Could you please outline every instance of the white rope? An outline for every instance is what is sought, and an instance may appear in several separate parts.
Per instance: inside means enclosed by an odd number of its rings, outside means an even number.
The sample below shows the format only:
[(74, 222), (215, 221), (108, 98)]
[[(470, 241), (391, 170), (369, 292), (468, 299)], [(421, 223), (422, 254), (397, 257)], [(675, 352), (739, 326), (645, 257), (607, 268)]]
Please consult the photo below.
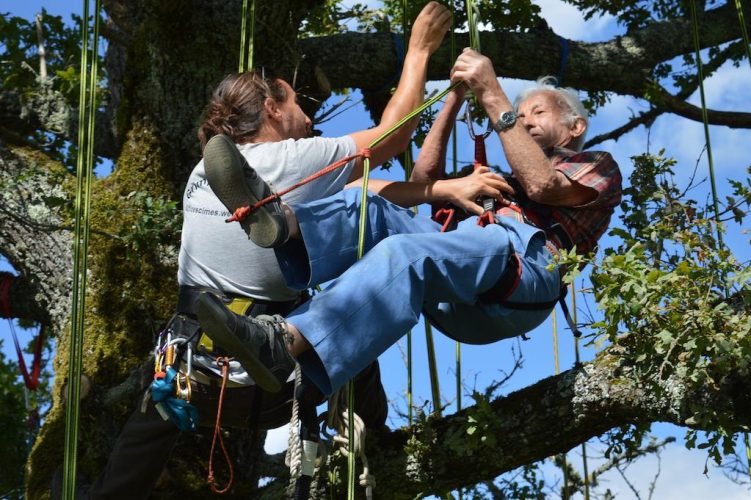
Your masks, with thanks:
[(295, 396), (298, 388), (302, 380), (302, 372), (299, 364), (295, 365), (295, 388), (293, 394), (292, 412), (289, 427), (288, 446), (285, 458), (285, 463), (290, 469), (290, 483), (288, 489), (288, 493), (293, 494), (295, 488), (296, 482), (300, 475), (302, 470), (302, 445), (300, 437), (299, 408), (299, 404)]
[(323, 433), (332, 442), (340, 447), (342, 453), (345, 457), (349, 455), (350, 449), (359, 457), (363, 465), (363, 473), (358, 477), (360, 486), (366, 488), (366, 499), (372, 500), (376, 481), (375, 476), (370, 473), (369, 466), (365, 450), (366, 429), (363, 421), (360, 416), (353, 412), (354, 428), (354, 442), (351, 448), (348, 439), (348, 411), (345, 404), (346, 398), (344, 391), (337, 391), (329, 400), (329, 409), (327, 413), (326, 427), (336, 430), (337, 435), (333, 436)]

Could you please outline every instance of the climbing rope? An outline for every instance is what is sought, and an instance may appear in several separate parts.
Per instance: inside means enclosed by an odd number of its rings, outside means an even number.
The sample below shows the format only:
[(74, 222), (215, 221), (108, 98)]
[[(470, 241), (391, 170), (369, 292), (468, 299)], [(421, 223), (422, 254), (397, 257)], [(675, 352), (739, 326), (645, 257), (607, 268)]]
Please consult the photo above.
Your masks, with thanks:
[(71, 319), (71, 328), (69, 350), (69, 367), (67, 383), (68, 388), (66, 410), (63, 499), (72, 500), (75, 496), (79, 413), (80, 401), (80, 386), (82, 367), (87, 258), (88, 250), (90, 204), (90, 190), (92, 181), (94, 124), (96, 90), (98, 67), (98, 48), (101, 6), (101, 0), (95, 0), (94, 17), (94, 30), (91, 48), (91, 61), (89, 61), (89, 0), (84, 0), (83, 5), (78, 127), (77, 180), (73, 253), (73, 273)]
[[(584, 495), (584, 500), (590, 500), (588, 465), (586, 442), (581, 444), (582, 456), (583, 473)], [(571, 314), (574, 325), (578, 325), (577, 318), (576, 295), (576, 290), (575, 285), (572, 281), (571, 286)], [(580, 335), (576, 335), (578, 330), (574, 332), (575, 362), (577, 368), (580, 364), (580, 360), (579, 345)]]
[[(229, 358), (225, 357), (220, 357), (215, 361), (222, 371), (222, 382), (217, 409), (217, 413), (209, 458), (207, 482), (214, 493), (221, 494), (226, 493), (230, 488), (233, 482), (234, 472), (232, 462), (224, 444), (221, 428), (221, 417), (226, 384), (229, 377)], [(226, 485), (222, 488), (219, 487), (214, 477), (213, 459), (217, 441), (219, 442), (224, 458), (229, 470), (229, 478)]]
[[(248, 7), (248, 0), (243, 0), (241, 28), (241, 36), (240, 55), (238, 72), (242, 73), (252, 68), (254, 63), (254, 48), (255, 26), (255, 0), (251, 0), (250, 9)], [(246, 33), (248, 21), (248, 10), (250, 11), (250, 28), (249, 33)], [(246, 50), (247, 43), (247, 52)]]
[[(300, 405), (297, 397), (293, 397), (291, 416), (289, 426), (288, 441), (288, 445), (285, 457), (285, 464), (290, 470), (290, 481), (287, 492), (289, 497), (293, 495), (297, 480), (300, 477), (302, 469), (302, 460), (303, 452), (299, 429), (300, 421), (299, 417)], [(295, 395), (300, 386), (302, 378), (302, 372), (299, 364), (296, 364), (294, 369), (295, 379)]]
[(333, 436), (324, 431), (324, 436), (331, 442), (339, 445), (342, 453), (349, 459), (350, 456), (359, 456), (363, 466), (363, 471), (358, 477), (358, 484), (366, 489), (366, 497), (371, 500), (376, 483), (375, 477), (370, 472), (369, 465), (365, 451), (366, 428), (364, 422), (358, 414), (351, 411), (352, 419), (350, 423), (350, 411), (341, 409), (346, 403), (344, 391), (338, 391), (329, 401), (329, 410), (324, 416), (327, 428), (336, 430), (337, 434)]
[[(412, 328), (407, 333), (406, 339), (407, 349), (407, 415), (408, 425), (411, 429), (413, 422), (413, 360), (412, 337)], [(402, 0), (402, 25), (403, 27), (401, 40), (403, 48), (408, 45), (409, 23), (409, 18), (407, 14), (407, 0)], [(412, 172), (412, 142), (411, 139), (405, 153), (405, 181), (410, 179)]]
[[(13, 320), (15, 316), (10, 303), (10, 290), (15, 279), (14, 275), (7, 273), (0, 273), (0, 317), (7, 318), (18, 360), (19, 370), (24, 381), (25, 407), (28, 413), (27, 418), (27, 426), (30, 436), (38, 430), (39, 416), (35, 397), (33, 401), (29, 394), (37, 389), (41, 372), (42, 360), (42, 353), (44, 342), (44, 324), (40, 325), (40, 329), (36, 341), (30, 373), (27, 367), (23, 353), (19, 343)], [(29, 439), (30, 447), (33, 439)]]
[[(456, 402), (457, 412), (462, 409), (461, 353), (461, 342), (455, 341), (455, 364)], [(452, 175), (456, 177), (458, 169), (457, 151), (458, 153), (456, 120), (452, 127), (451, 143), (452, 151)], [(453, 24), (453, 20), (455, 17), (455, 5), (451, 1), (452, 21), (452, 27), (450, 35), (450, 53), (452, 62), (456, 60), (456, 49), (455, 30)], [(462, 495), (461, 490), (459, 494), (461, 500)]]
[(749, 63), (751, 66), (751, 50), (748, 32), (747, 30), (746, 23), (744, 18), (742, 2), (741, 0), (735, 0), (735, 4), (738, 14), (738, 16), (741, 28), (742, 36), (744, 42), (744, 46)]
[(691, 13), (693, 29), (693, 37), (700, 92), (702, 112), (702, 116), (707, 154), (710, 182), (713, 204), (717, 238), (719, 249), (724, 246), (722, 234), (720, 227), (720, 215), (718, 198), (715, 177), (708, 121), (708, 112), (706, 104), (704, 85), (703, 65), (701, 60), (698, 21), (696, 9), (694, 2), (689, 2)]
[[(695, 6), (693, 2), (689, 2), (691, 11), (693, 30), (693, 37), (699, 82), (702, 112), (702, 117), (707, 155), (711, 189), (718, 246), (718, 250), (724, 247), (721, 225), (718, 198), (713, 163), (708, 120), (708, 110), (706, 104), (704, 85), (703, 66), (700, 54), (700, 48), (698, 18)], [(741, 27), (745, 50), (750, 65), (751, 63), (751, 52), (749, 48), (749, 38), (743, 14), (741, 0), (735, 0), (735, 3)], [(751, 477), (751, 450), (748, 433), (744, 433), (744, 439), (749, 477)], [(725, 294), (727, 296), (728, 291), (726, 287)]]

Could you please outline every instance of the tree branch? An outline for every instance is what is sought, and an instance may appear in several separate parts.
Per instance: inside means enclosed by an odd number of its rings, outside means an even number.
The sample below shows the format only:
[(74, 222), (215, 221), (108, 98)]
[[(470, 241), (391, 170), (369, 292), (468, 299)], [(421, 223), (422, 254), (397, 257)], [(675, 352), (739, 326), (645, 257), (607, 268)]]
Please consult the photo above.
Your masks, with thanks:
[[(687, 102), (678, 97), (672, 95), (663, 88), (659, 86), (655, 85), (658, 101), (666, 110), (683, 117), (699, 122), (703, 122), (702, 109)], [(751, 128), (751, 113), (728, 111), (720, 111), (707, 109), (707, 115), (708, 123), (712, 125), (722, 125), (734, 128)]]
[[(411, 498), (419, 494), (436, 494), (488, 480), (523, 465), (566, 451), (613, 428), (636, 422), (670, 422), (684, 427), (693, 402), (699, 401), (727, 415), (731, 427), (728, 432), (738, 431), (751, 423), (751, 400), (748, 380), (736, 374), (729, 374), (725, 388), (703, 388), (700, 393), (692, 393), (685, 382), (675, 375), (661, 381), (640, 381), (634, 375), (634, 369), (625, 361), (630, 357), (623, 347), (615, 346), (603, 353), (593, 362), (549, 378), (491, 402), (493, 415), (478, 421), (477, 407), (470, 407), (456, 414), (418, 424), (413, 432), (401, 430), (370, 439), (368, 455), (372, 471), (378, 476), (378, 489), (398, 493), (394, 498)], [(470, 448), (468, 444), (472, 438), (467, 432), (470, 414), (475, 420), (477, 446)], [(494, 445), (482, 445), (478, 439), (483, 434), (494, 437), (485, 441)]]

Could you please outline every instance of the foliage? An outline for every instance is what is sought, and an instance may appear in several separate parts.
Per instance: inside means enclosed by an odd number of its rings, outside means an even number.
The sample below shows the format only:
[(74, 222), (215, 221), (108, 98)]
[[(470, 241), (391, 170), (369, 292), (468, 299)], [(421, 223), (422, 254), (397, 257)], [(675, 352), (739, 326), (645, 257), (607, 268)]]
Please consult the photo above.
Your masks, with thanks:
[[(0, 64), (0, 80), (4, 91), (14, 91), (22, 96), (23, 101), (39, 109), (69, 106), (76, 109), (79, 96), (80, 76), (80, 42), (81, 16), (72, 15), (72, 23), (64, 21), (61, 16), (50, 16), (42, 9), (39, 19), (44, 47), (44, 63), (47, 79), (42, 79), (41, 57), (38, 51), (39, 37), (35, 20), (28, 20), (0, 12), (0, 48), (3, 54)], [(77, 150), (59, 130), (36, 130), (25, 140), (36, 145), (53, 159), (62, 162), (73, 172)], [(97, 99), (100, 104), (103, 99), (103, 88), (97, 90)], [(99, 63), (101, 68), (101, 54)]]
[[(685, 196), (674, 183), (671, 169), (675, 162), (659, 155), (645, 154), (633, 158), (636, 166), (622, 206), (624, 227), (611, 230), (624, 241), (619, 248), (609, 251), (592, 272), (594, 294), (605, 319), (592, 325), (594, 341), (614, 343), (626, 342), (633, 354), (633, 377), (652, 385), (651, 390), (663, 393), (668, 379), (673, 390), (706, 388), (717, 391), (726, 384), (730, 376), (748, 376), (751, 357), (751, 321), (748, 316), (749, 264), (737, 262), (727, 248), (720, 246), (715, 233), (723, 230), (712, 217), (711, 211)], [(706, 449), (719, 464), (722, 454), (732, 453), (733, 436), (726, 423), (727, 416), (697, 402), (685, 425), (713, 429), (698, 447)], [(696, 446), (697, 434), (689, 430), (687, 446)], [(747, 199), (747, 186), (737, 182), (737, 193)], [(741, 296), (741, 307), (734, 306), (728, 297)], [(735, 208), (738, 202), (729, 200)]]
[(178, 208), (178, 204), (164, 196), (155, 197), (141, 191), (133, 191), (126, 197), (130, 206), (127, 210), (136, 216), (130, 227), (122, 229), (120, 236), (132, 250), (138, 253), (146, 249), (173, 244), (179, 235), (182, 222), (182, 213)]
[[(661, 154), (634, 157), (635, 168), (623, 207), (623, 228), (612, 231), (623, 242), (594, 267), (593, 282), (605, 319), (592, 325), (590, 339), (603, 345), (626, 344), (632, 353), (633, 376), (654, 385), (655, 391), (664, 391), (668, 380), (675, 387), (705, 387), (719, 391), (732, 373), (748, 374), (750, 328), (746, 312), (751, 299), (749, 263), (737, 263), (726, 249), (718, 249), (717, 224), (713, 212), (691, 199), (671, 181), (674, 162)], [(149, 37), (155, 32), (140, 25), (134, 41), (116, 41), (138, 56), (125, 73), (127, 88), (118, 111), (118, 134), (124, 137), (143, 122), (165, 136), (153, 137), (154, 148), (144, 148), (145, 140), (137, 137), (128, 140), (134, 145), (131, 164), (121, 160), (117, 167), (122, 172), (142, 171), (144, 163), (154, 162), (153, 174), (122, 182), (128, 187), (112, 195), (112, 203), (98, 213), (100, 232), (111, 230), (107, 243), (116, 241), (100, 268), (117, 269), (120, 274), (92, 272), (102, 290), (94, 329), (109, 343), (121, 347), (115, 340), (137, 340), (136, 330), (148, 330), (131, 318), (150, 316), (142, 311), (168, 311), (156, 289), (167, 281), (151, 268), (154, 254), (174, 264), (180, 223), (178, 204), (153, 185), (172, 176), (158, 177), (161, 140), (187, 148), (187, 143), (177, 143), (165, 125), (168, 98), (170, 73), (179, 66), (161, 66), (175, 56)], [(415, 436), (406, 447), (412, 477), (419, 479), (430, 468), (434, 450), (440, 445), (465, 458), (498, 444), (498, 420), (490, 403), (492, 394), (473, 393), (474, 405), (459, 417), (461, 425), (440, 444), (428, 418), (419, 419)], [(388, 0), (375, 8), (364, 2), (350, 5), (334, 0), (318, 1), (305, 19), (300, 36), (333, 35), (349, 30), (401, 33), (405, 19), (412, 19), (427, 0), (408, 2)], [(38, 92), (36, 38), (33, 22), (0, 13), (0, 44), (4, 52), (0, 73), (4, 90), (15, 90), (27, 98)], [(47, 85), (75, 106), (78, 87), (78, 26), (68, 27), (58, 18), (45, 16), (47, 62), (53, 78)], [(652, 22), (684, 15), (684, 3), (674, 0), (568, 1), (584, 9), (588, 18), (604, 13), (616, 16), (631, 31)], [(528, 0), (478, 0), (483, 29), (517, 32), (546, 29), (539, 7)], [(537, 464), (529, 464), (501, 478), (466, 491), (473, 499), (491, 495), (506, 498), (543, 498), (547, 487)], [(706, 449), (716, 460), (735, 443), (724, 416), (703, 407), (698, 401), (685, 425), (715, 429), (705, 435), (690, 430), (688, 444)], [(636, 425), (614, 430), (608, 437), (606, 457), (634, 457), (642, 450), (648, 426)], [(658, 64), (651, 75), (662, 82), (670, 78), (679, 90), (697, 87), (692, 53), (681, 60)], [(751, 198), (751, 182), (737, 180), (718, 217), (724, 222), (743, 223)], [(63, 138), (48, 132), (36, 131), (29, 141), (54, 158), (65, 159), (75, 152)], [(708, 75), (726, 60), (738, 61), (743, 54), (741, 41), (706, 51)], [(3, 379), (6, 365), (0, 363), (0, 386), (11, 395), (4, 408), (19, 404), (17, 379)], [(8, 447), (19, 437), (17, 412), (4, 411), (1, 426), (7, 425)], [(453, 0), (456, 32), (467, 31), (465, 2)], [(139, 96), (138, 104), (150, 101), (137, 92), (148, 93), (159, 95), (157, 110), (140, 110), (128, 100)], [(590, 92), (588, 107), (591, 112), (607, 103), (611, 94), (604, 90)], [(41, 193), (48, 208), (60, 208), (66, 200), (55, 191)], [(124, 246), (130, 262), (143, 258), (144, 266), (124, 265), (119, 258)], [(432, 120), (427, 114), (418, 129), (418, 146)], [(585, 261), (570, 254), (562, 258), (574, 270)], [(15, 470), (17, 465), (1, 463), (0, 472)], [(122, 352), (130, 356), (139, 351), (123, 345)], [(28, 212), (42, 221), (41, 207)], [(96, 351), (106, 365), (108, 354), (102, 349)], [(184, 118), (177, 113), (169, 117), (177, 122)], [(331, 484), (340, 477), (334, 469)], [(23, 175), (36, 173), (33, 165)], [(4, 459), (20, 456), (6, 453)]]

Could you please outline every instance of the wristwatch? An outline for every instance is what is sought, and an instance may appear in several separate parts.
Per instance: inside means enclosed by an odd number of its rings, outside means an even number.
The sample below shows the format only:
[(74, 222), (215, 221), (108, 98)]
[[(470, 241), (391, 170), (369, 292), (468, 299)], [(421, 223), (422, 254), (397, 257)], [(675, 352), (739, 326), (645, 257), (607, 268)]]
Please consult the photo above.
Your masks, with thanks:
[(517, 119), (517, 115), (512, 111), (506, 111), (501, 114), (499, 118), (492, 126), (494, 130), (498, 133), (502, 132), (513, 127)]

